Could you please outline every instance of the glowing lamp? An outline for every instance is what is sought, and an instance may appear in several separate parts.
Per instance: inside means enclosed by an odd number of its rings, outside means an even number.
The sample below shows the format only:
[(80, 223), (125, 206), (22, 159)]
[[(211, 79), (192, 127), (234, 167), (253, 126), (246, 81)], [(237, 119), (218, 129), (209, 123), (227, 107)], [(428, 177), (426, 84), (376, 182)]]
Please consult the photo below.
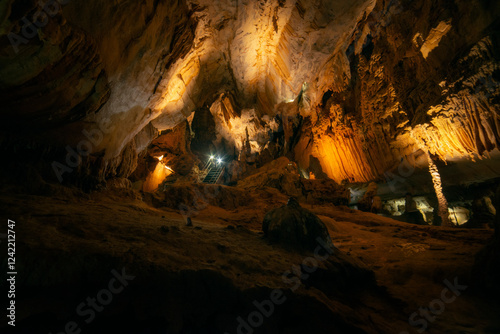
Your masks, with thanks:
[(159, 159), (157, 160), (161, 161), (163, 159), (164, 155), (163, 155), (157, 158)]
[(213, 160), (215, 158), (212, 154), (210, 157), (210, 160)]
[(219, 163), (223, 162), (222, 161), (222, 159), (218, 158), (217, 161)]

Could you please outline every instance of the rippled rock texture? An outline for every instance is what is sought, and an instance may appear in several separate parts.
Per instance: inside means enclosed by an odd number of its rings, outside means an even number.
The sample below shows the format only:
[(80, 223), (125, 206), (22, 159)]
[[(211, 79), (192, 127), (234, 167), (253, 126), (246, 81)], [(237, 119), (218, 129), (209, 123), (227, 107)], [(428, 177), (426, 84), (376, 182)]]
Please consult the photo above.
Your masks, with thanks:
[[(482, 159), (499, 146), (499, 82), (500, 78), (498, 24), (499, 3), (494, 1), (369, 0), (335, 1), (271, 0), (267, 1), (147, 0), (142, 2), (89, 0), (49, 1), (42, 7), (38, 1), (4, 1), (0, 8), (0, 94), (3, 147), (7, 147), (10, 155), (28, 151), (34, 141), (44, 149), (43, 159), (63, 161), (67, 155), (67, 145), (75, 149), (91, 133), (99, 132), (87, 149), (78, 151), (85, 161), (76, 168), (78, 175), (93, 174), (98, 180), (129, 176), (138, 161), (122, 157), (142, 153), (161, 131), (171, 129), (186, 120), (196, 123), (196, 112), (210, 111), (216, 126), (209, 140), (214, 149), (238, 156), (244, 151), (250, 155), (265, 151), (278, 135), (283, 137), (271, 155), (286, 155), (307, 171), (337, 181), (364, 182), (380, 178), (403, 158), (418, 152), (430, 153), (435, 159), (450, 161), (462, 158)], [(194, 131), (194, 142), (203, 138), (203, 132)], [(12, 149), (11, 141), (21, 142), (16, 150)], [(427, 162), (414, 161), (418, 166), (425, 167)]]

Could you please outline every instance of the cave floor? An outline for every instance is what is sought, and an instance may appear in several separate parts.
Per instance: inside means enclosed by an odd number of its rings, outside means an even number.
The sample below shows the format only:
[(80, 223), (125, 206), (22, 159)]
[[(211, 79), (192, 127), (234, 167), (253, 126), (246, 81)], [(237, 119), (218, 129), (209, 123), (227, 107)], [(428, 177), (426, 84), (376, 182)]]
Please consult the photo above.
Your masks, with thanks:
[[(281, 275), (295, 264), (300, 264), (306, 255), (286, 251), (265, 241), (260, 230), (262, 219), (268, 208), (285, 202), (287, 198), (278, 196), (272, 201), (256, 198), (252, 205), (229, 211), (216, 207), (207, 206), (193, 218), (194, 227), (186, 227), (182, 216), (176, 210), (154, 208), (145, 203), (137, 191), (105, 191), (88, 194), (76, 194), (68, 189), (50, 197), (10, 193), (0, 195), (1, 210), (16, 219), (17, 254), (19, 266), (27, 273), (25, 279), (20, 268), (21, 280), (34, 281), (42, 278), (30, 273), (30, 266), (39, 266), (40, 258), (55, 253), (75, 257), (74, 266), (82, 265), (82, 256), (92, 255), (118, 258), (135, 265), (136, 275), (154, 265), (169, 271), (190, 270), (213, 270), (230, 279), (238, 289), (251, 289), (256, 287), (285, 288)], [(360, 324), (359, 328), (366, 332), (417, 332), (408, 323), (408, 317), (420, 307), (428, 307), (430, 302), (441, 297), (445, 279), (452, 282), (456, 279), (468, 287), (454, 302), (447, 304), (445, 310), (429, 323), (427, 331), (431, 333), (500, 333), (500, 304), (470, 284), (474, 255), (491, 239), (492, 231), (481, 229), (470, 230), (411, 225), (380, 216), (335, 206), (301, 204), (320, 217), (327, 226), (335, 246), (341, 251), (374, 272), (377, 284), (385, 289), (385, 297), (366, 295), (359, 297), (363, 305), (354, 306), (328, 299), (320, 290), (301, 288), (295, 293), (312, 296), (341, 313), (356, 313), (358, 317), (367, 318), (375, 325)], [(52, 309), (54, 313), (60, 312), (62, 305), (45, 305), (42, 301), (30, 300), (30, 306), (18, 309), (18, 319), (28, 318), (36, 308)]]

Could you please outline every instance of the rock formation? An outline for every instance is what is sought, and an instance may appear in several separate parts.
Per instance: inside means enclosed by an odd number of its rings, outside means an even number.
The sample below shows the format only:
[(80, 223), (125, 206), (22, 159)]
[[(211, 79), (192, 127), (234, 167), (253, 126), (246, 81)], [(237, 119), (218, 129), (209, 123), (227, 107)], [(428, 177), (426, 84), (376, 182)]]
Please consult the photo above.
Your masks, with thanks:
[(366, 191), (361, 199), (358, 203), (358, 209), (365, 211), (371, 212), (377, 192), (378, 187), (376, 183), (372, 182), (368, 185), (368, 187)]
[[(2, 6), (1, 26), (0, 101), (2, 105), (2, 146), (11, 157), (30, 153), (33, 146), (42, 152), (41, 161), (59, 163), (43, 170), (44, 178), (80, 184), (92, 176), (96, 185), (108, 179), (130, 176), (137, 162), (126, 157), (141, 154), (160, 132), (173, 128), (187, 119), (195, 128), (193, 146), (202, 142), (225, 154), (236, 156), (248, 146), (254, 155), (263, 151), (273, 142), (280, 142), (277, 153), (291, 158), (303, 169), (316, 175), (323, 174), (337, 182), (365, 182), (387, 179), (385, 173), (421, 150), (446, 161), (465, 159), (482, 160), (499, 146), (499, 69), (498, 38), (494, 33), (500, 4), (479, 0), (450, 4), (446, 1), (306, 1), (300, 0), (252, 2), (193, 0), (179, 1), (107, 2), (102, 0), (55, 2), (44, 7), (33, 0), (25, 2), (9, 1)], [(75, 167), (67, 165), (68, 147), (75, 150), (84, 161)], [(212, 114), (213, 123), (199, 123), (201, 113)], [(425, 161), (414, 161), (416, 167), (425, 168)], [(16, 150), (9, 144), (18, 141)]]
[[(288, 301), (266, 317), (255, 333), (403, 333), (414, 310), (434, 312), (442, 281), (456, 277), (472, 287), (429, 326), (429, 333), (499, 332), (497, 304), (490, 296), (500, 293), (500, 214), (498, 189), (500, 172), (500, 1), (482, 0), (8, 0), (0, 1), (0, 208), (18, 221), (19, 263), (31, 273), (19, 276), (19, 293), (18, 332), (58, 332), (83, 297), (95, 295), (109, 281), (110, 265), (131, 268), (138, 274), (136, 283), (82, 331), (99, 332), (233, 333), (255, 314), (255, 300), (268, 301), (278, 289)], [(417, 226), (403, 222), (406, 192), (413, 194), (426, 220), (425, 226), (415, 204), (411, 211)], [(340, 249), (308, 266), (315, 248), (334, 245)], [(213, 172), (220, 184), (200, 183), (210, 172), (211, 160), (226, 170), (223, 176)], [(496, 190), (496, 216), (487, 198)], [(7, 272), (8, 261), (0, 261), (0, 270)], [(482, 288), (490, 289), (485, 296), (475, 293)], [(495, 234), (487, 225), (494, 220)], [(44, 304), (46, 295), (55, 298)]]
[(256, 170), (252, 171), (250, 175), (241, 179), (237, 184), (237, 187), (249, 190), (256, 189), (261, 189), (267, 187), (278, 189), (283, 193), (301, 200), (305, 200), (309, 203), (329, 203), (337, 205), (347, 205), (349, 202), (349, 190), (330, 179), (315, 179), (313, 180), (304, 178), (297, 165), (283, 156), (271, 162)]
[(314, 214), (300, 206), (296, 199), (290, 198), (285, 206), (273, 210), (266, 214), (262, 225), (262, 229), (267, 239), (272, 243), (277, 243), (294, 250), (301, 251), (306, 250), (313, 251), (325, 244), (329, 247), (334, 247), (327, 229), (323, 222)]

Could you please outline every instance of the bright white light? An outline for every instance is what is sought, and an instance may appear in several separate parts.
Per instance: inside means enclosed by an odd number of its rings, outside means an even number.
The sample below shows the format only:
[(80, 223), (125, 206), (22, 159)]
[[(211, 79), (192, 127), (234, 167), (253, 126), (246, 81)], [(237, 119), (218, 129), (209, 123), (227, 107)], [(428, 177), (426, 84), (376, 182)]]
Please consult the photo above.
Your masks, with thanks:
[(166, 166), (165, 167), (166, 169), (172, 172), (174, 171), (170, 168), (171, 167)]
[(163, 155), (157, 158), (159, 159), (157, 160), (161, 161), (163, 159), (164, 155)]
[(213, 160), (215, 158), (212, 154), (210, 157), (210, 160)]
[(223, 162), (222, 161), (222, 159), (218, 158), (217, 161), (219, 163)]

